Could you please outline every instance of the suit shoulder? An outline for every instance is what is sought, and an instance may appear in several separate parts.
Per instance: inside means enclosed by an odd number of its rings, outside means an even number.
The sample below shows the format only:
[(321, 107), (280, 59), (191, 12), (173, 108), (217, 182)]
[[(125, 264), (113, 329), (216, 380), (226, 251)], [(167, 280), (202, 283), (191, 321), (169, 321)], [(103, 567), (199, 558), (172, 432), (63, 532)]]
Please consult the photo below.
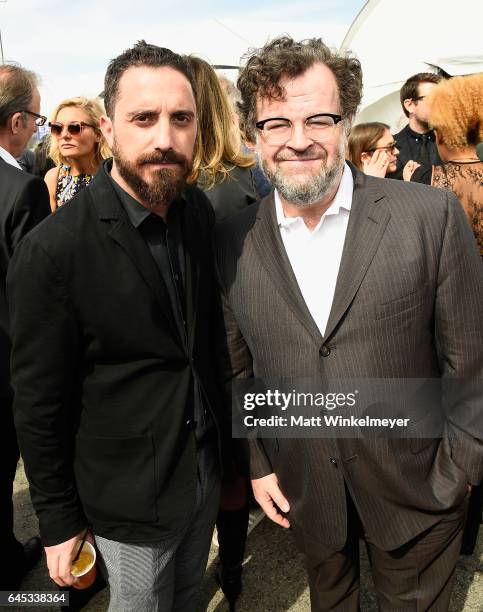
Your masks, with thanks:
[(211, 228), (214, 224), (215, 220), (214, 212), (209, 200), (201, 189), (195, 185), (187, 185), (184, 190), (183, 195), (188, 204), (203, 218), (206, 219)]
[(217, 240), (235, 240), (239, 237), (244, 237), (254, 225), (261, 203), (265, 200), (261, 200), (226, 218), (217, 223), (215, 227), (215, 236)]
[(406, 126), (403, 128), (398, 132), (394, 134), (393, 135), (394, 139), (397, 140), (404, 136), (406, 134), (407, 130), (407, 126)]
[(5, 162), (0, 165), (0, 177), (2, 177), (2, 184), (9, 183), (13, 186), (17, 187), (19, 190), (31, 185), (38, 186), (42, 189), (45, 184), (42, 178), (31, 174), (21, 169), (15, 167)]

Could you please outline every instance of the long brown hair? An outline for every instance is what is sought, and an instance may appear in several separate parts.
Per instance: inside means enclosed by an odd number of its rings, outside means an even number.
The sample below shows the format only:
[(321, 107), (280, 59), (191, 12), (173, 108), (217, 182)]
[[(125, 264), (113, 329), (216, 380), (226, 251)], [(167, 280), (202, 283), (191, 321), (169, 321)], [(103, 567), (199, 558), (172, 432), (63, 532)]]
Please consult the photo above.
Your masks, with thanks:
[(376, 146), (379, 140), (389, 128), (387, 124), (380, 122), (368, 122), (352, 126), (348, 141), (348, 159), (360, 170), (362, 170), (362, 164), (361, 157), (362, 153), (371, 151)]

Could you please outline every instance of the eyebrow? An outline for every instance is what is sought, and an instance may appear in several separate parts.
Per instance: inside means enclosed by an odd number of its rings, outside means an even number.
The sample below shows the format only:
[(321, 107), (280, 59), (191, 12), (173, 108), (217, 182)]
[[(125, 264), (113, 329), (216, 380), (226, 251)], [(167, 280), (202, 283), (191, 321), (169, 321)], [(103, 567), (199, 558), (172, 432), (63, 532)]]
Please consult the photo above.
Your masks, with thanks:
[[(150, 109), (138, 109), (127, 113), (126, 116), (129, 120), (139, 115), (146, 115), (150, 116), (159, 115), (161, 111)], [(196, 113), (192, 110), (186, 109), (179, 109), (170, 113), (170, 116), (186, 115), (191, 117), (195, 117)]]

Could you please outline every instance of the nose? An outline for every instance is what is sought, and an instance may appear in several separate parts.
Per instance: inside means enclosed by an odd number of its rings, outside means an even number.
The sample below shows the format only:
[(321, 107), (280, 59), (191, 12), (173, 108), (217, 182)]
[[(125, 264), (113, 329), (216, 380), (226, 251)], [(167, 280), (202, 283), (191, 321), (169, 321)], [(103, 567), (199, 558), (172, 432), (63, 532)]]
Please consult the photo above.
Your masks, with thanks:
[(290, 137), (286, 144), (286, 146), (291, 148), (295, 150), (301, 151), (305, 150), (313, 144), (313, 140), (307, 137), (304, 124), (300, 123), (298, 124), (294, 124), (292, 128), (292, 132)]
[(396, 146), (393, 150), (393, 155), (397, 157), (398, 156), (400, 152), (398, 148)]
[(154, 139), (154, 148), (163, 151), (165, 151), (173, 148), (174, 140), (174, 128), (171, 122), (169, 117), (160, 117), (160, 118), (157, 124)]

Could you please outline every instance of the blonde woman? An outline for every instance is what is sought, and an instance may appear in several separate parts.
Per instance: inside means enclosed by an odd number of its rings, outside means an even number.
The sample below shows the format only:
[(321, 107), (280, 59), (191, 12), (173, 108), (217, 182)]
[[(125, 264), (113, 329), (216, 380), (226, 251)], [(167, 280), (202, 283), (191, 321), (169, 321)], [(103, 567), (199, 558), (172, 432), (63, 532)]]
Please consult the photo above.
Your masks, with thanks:
[(49, 154), (57, 166), (46, 173), (45, 179), (49, 192), (52, 212), (70, 200), (80, 190), (88, 185), (97, 171), (101, 162), (111, 156), (110, 150), (99, 128), (99, 120), (104, 111), (98, 102), (84, 97), (75, 97), (62, 101), (56, 108), (49, 124), (51, 132), (51, 142)]
[(195, 150), (191, 180), (204, 190), (214, 209), (217, 219), (220, 220), (235, 213), (258, 200), (252, 169), (255, 165), (255, 156), (245, 147), (234, 107), (223, 88), (216, 73), (210, 64), (199, 58), (190, 55), (188, 59), (192, 68), (196, 85), (196, 98), (199, 128)]

